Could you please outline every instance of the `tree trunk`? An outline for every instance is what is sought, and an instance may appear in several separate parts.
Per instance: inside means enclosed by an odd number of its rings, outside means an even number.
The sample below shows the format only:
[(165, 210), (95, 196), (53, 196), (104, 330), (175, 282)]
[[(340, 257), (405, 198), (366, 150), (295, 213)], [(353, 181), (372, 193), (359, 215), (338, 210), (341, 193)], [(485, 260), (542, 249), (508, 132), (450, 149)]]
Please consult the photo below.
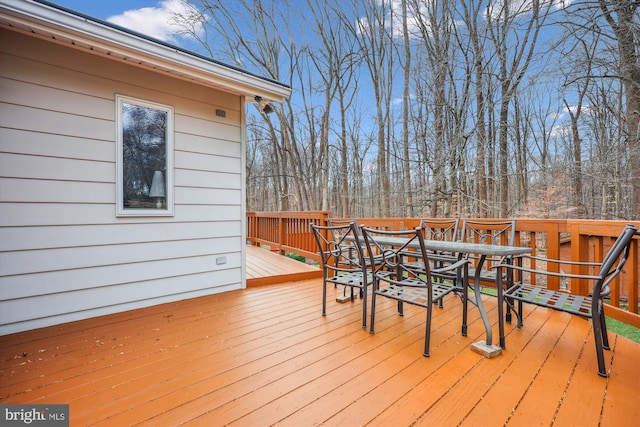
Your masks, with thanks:
[[(631, 182), (632, 189), (631, 198), (632, 219), (640, 219), (640, 89), (640, 49), (638, 49), (638, 34), (634, 35), (634, 31), (638, 32), (634, 18), (637, 20), (637, 10), (640, 6), (638, 0), (614, 0), (610, 1), (598, 0), (607, 21), (617, 37), (618, 49), (620, 57), (620, 77), (625, 90), (626, 104), (626, 123), (630, 156)], [(611, 5), (615, 8), (615, 13), (618, 19), (617, 23), (610, 10)]]

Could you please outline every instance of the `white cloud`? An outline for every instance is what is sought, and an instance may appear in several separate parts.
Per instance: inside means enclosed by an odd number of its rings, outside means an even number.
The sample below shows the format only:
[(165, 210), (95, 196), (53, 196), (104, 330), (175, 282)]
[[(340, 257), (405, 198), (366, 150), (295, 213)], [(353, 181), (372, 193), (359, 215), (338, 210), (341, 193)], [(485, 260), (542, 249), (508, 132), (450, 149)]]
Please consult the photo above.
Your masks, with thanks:
[(556, 125), (558, 126), (553, 126), (549, 134), (550, 138), (559, 138), (567, 136), (571, 134), (571, 130), (570, 126), (566, 125)]
[[(112, 23), (135, 31), (166, 42), (175, 42), (177, 36), (183, 33), (182, 28), (176, 22), (176, 14), (183, 16), (194, 16), (194, 9), (182, 0), (164, 0), (159, 2), (157, 7), (147, 7), (139, 9), (128, 10), (121, 14), (109, 17), (107, 21)], [(201, 25), (196, 25), (196, 30), (201, 29)]]
[[(509, 6), (509, 12), (510, 16), (528, 17), (532, 12), (535, 4), (534, 0), (498, 0), (488, 4), (484, 14), (490, 14), (493, 20), (502, 20), (504, 11), (505, 5)], [(554, 9), (560, 9), (568, 7), (574, 0), (542, 0), (536, 5), (542, 9), (548, 6)]]

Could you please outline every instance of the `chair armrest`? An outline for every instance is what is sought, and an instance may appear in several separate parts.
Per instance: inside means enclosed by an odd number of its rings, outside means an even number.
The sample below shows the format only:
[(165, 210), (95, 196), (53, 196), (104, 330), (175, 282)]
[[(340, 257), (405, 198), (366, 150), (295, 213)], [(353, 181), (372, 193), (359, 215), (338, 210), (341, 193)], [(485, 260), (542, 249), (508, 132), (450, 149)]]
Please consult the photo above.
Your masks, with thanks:
[(434, 252), (429, 254), (429, 259), (435, 261), (453, 263), (458, 261), (459, 257), (453, 254), (447, 253)]
[[(502, 263), (493, 265), (490, 267), (495, 269), (500, 268), (504, 268), (507, 270), (511, 270), (542, 275), (565, 278), (595, 280), (599, 280), (600, 276), (594, 275), (585, 275), (569, 273), (556, 272), (533, 268), (526, 267), (518, 265), (501, 262)], [(540, 257), (526, 257), (529, 259), (534, 259), (541, 262), (545, 262), (548, 264), (556, 264), (560, 266), (566, 265), (567, 266), (575, 265), (596, 266), (601, 266), (597, 263), (585, 263), (548, 259)]]
[(575, 261), (550, 259), (538, 256), (530, 255), (520, 255), (516, 257), (523, 259), (529, 259), (537, 261), (548, 262), (564, 265), (588, 266), (598, 267), (602, 264), (595, 262)]
[(440, 268), (434, 269), (431, 270), (431, 273), (439, 274), (440, 273), (444, 273), (455, 270), (471, 262), (468, 259), (464, 258), (465, 259), (461, 259), (456, 262)]
[[(435, 251), (427, 251), (428, 259), (432, 261), (450, 262), (454, 262), (458, 260), (458, 258), (455, 254), (447, 252)], [(401, 251), (399, 255), (408, 257), (417, 258), (422, 258), (419, 251)]]

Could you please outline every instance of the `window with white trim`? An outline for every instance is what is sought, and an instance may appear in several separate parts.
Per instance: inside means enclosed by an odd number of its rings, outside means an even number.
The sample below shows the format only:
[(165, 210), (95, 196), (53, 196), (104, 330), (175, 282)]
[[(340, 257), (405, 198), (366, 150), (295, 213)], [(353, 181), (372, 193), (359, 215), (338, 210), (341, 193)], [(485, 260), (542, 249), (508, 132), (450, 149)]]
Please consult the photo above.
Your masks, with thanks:
[(122, 216), (173, 216), (173, 107), (118, 95), (116, 99), (117, 111), (117, 183), (117, 215)]

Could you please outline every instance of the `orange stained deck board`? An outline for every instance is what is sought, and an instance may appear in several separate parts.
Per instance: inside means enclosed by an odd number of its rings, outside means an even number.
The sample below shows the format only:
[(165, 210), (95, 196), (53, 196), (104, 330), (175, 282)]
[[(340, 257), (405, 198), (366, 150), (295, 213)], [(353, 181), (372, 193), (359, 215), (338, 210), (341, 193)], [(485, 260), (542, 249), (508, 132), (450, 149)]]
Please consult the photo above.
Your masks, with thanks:
[[(529, 341), (525, 342), (523, 347), (514, 349), (509, 348), (504, 351), (518, 351), (510, 365), (506, 366), (502, 374), (476, 404), (470, 414), (464, 421), (463, 425), (471, 426), (480, 424), (486, 419), (493, 416), (497, 416), (508, 420), (513, 410), (518, 404), (530, 387), (535, 378), (558, 342), (564, 339), (563, 334), (567, 326), (566, 320), (558, 316), (553, 316), (546, 323), (538, 324), (534, 321), (524, 320), (527, 329), (544, 328), (546, 332), (533, 335)], [(538, 404), (544, 403), (554, 399), (547, 389), (547, 394)], [(584, 336), (573, 341), (574, 346), (579, 347)], [(526, 421), (531, 424), (532, 418)], [(535, 417), (541, 411), (536, 411)], [(556, 408), (547, 408), (552, 411)]]
[[(612, 350), (604, 353), (612, 375), (607, 379), (598, 377), (589, 322), (563, 313), (527, 306), (523, 330), (507, 325), (507, 349), (498, 358), (486, 359), (468, 347), (485, 333), (475, 307), (469, 307), (469, 337), (460, 336), (461, 303), (453, 295), (446, 299), (444, 309), (434, 309), (431, 357), (422, 357), (425, 310), (407, 305), (405, 317), (398, 317), (393, 301), (379, 299), (375, 336), (360, 328), (362, 299), (338, 305), (330, 289), (327, 317), (321, 316), (321, 279), (260, 286), (0, 337), (0, 403), (70, 403), (71, 425), (215, 425), (349, 426), (470, 425), (636, 425), (640, 416), (638, 404), (640, 345), (611, 333)], [(484, 296), (485, 305), (497, 336), (495, 298)]]
[(284, 282), (294, 280), (302, 280), (322, 277), (322, 270), (316, 267), (304, 263), (253, 245), (247, 245), (246, 248), (247, 253), (246, 274), (247, 287), (258, 286)]
[[(385, 342), (384, 347), (378, 342), (370, 340), (374, 346), (367, 354), (366, 358), (361, 357), (362, 351), (347, 346), (344, 353), (337, 361), (338, 365), (334, 368), (336, 375), (326, 376), (318, 382), (308, 382), (288, 395), (281, 403), (286, 406), (299, 405), (300, 409), (285, 421), (283, 425), (298, 425), (322, 423), (327, 420), (326, 405), (331, 406), (335, 411), (344, 410), (362, 396), (362, 390), (370, 390), (385, 386), (385, 382), (394, 371), (422, 359), (424, 328), (424, 311), (415, 310), (410, 319), (398, 317), (394, 310), (386, 310), (385, 322), (378, 323), (376, 338)], [(268, 424), (278, 420), (278, 415), (275, 407), (268, 406), (239, 420), (240, 424), (256, 425), (262, 419)], [(407, 322), (407, 326), (411, 330), (399, 337), (387, 325), (391, 326), (399, 321)], [(451, 323), (448, 318), (453, 311), (434, 314), (449, 330)], [(460, 327), (457, 323), (455, 329), (459, 331)], [(360, 345), (368, 345), (364, 340)], [(452, 331), (443, 331), (448, 335)], [(348, 422), (356, 422), (353, 418)], [(392, 369), (387, 369), (392, 365)]]
[[(422, 416), (418, 425), (457, 425), (462, 422), (474, 408), (484, 397), (498, 378), (508, 369), (513, 361), (513, 356), (509, 357), (499, 357), (496, 363), (488, 363), (491, 359), (480, 359), (475, 369), (469, 370), (454, 383), (451, 388), (446, 391), (446, 398), (439, 396)], [(537, 325), (529, 321), (532, 327), (523, 333), (511, 338), (507, 343), (510, 354), (518, 354), (531, 337)], [(496, 414), (496, 419), (503, 419), (500, 414)]]
[[(311, 410), (320, 414), (324, 413), (325, 425), (364, 425), (375, 420), (389, 403), (401, 398), (410, 390), (419, 385), (422, 381), (446, 362), (448, 358), (468, 355), (468, 344), (458, 339), (460, 333), (459, 314), (449, 309), (449, 315), (435, 315), (440, 310), (436, 309), (434, 315), (435, 323), (447, 322), (433, 332), (431, 344), (431, 356), (427, 359), (422, 356), (424, 331), (423, 312), (416, 316), (421, 322), (412, 329), (412, 339), (408, 346), (388, 354), (384, 360), (373, 368), (369, 374), (356, 377), (342, 385), (336, 392), (328, 396), (330, 404), (341, 410), (327, 419), (326, 409), (322, 403), (325, 399), (319, 400), (285, 421), (284, 425), (294, 425), (315, 419), (308, 415)], [(479, 316), (471, 316), (470, 324), (479, 325)], [(471, 330), (480, 330), (475, 325)], [(455, 301), (447, 301), (448, 305)], [(397, 316), (394, 309), (392, 315)], [(378, 330), (378, 334), (386, 333)], [(367, 390), (363, 396), (362, 390)], [(391, 329), (387, 333), (394, 333)]]
[[(240, 425), (271, 424), (274, 417), (280, 417), (278, 407), (282, 406), (292, 409), (315, 401), (329, 390), (335, 390), (343, 383), (357, 376), (367, 368), (368, 364), (375, 364), (379, 357), (374, 356), (360, 365), (355, 363), (362, 353), (379, 352), (381, 347), (377, 345), (375, 341), (367, 340), (359, 330), (355, 335), (351, 334), (333, 345), (324, 345), (320, 348), (313, 348), (304, 355), (306, 363), (296, 364), (298, 369), (294, 378), (273, 382), (263, 389), (252, 392), (244, 406), (237, 407), (251, 410), (246, 416), (244, 412), (236, 412), (232, 415), (239, 418), (234, 418)], [(255, 403), (273, 400), (273, 396), (282, 396), (278, 406), (261, 405)], [(388, 340), (381, 332), (376, 338)], [(224, 423), (231, 420), (223, 418), (215, 420)], [(322, 375), (330, 371), (333, 375)]]
[[(607, 390), (607, 395), (605, 396), (602, 414), (602, 425), (616, 426), (621, 425), (631, 425), (640, 421), (640, 377), (633, 375), (623, 381), (621, 377), (634, 370), (638, 371), (638, 359), (633, 356), (637, 343), (620, 336), (615, 336), (615, 340), (610, 343), (615, 350), (615, 362), (616, 370), (612, 369), (610, 374), (611, 378)], [(628, 408), (628, 410), (620, 411), (620, 407)]]
[[(590, 351), (591, 347), (585, 347), (580, 359), (587, 363), (577, 364), (566, 390), (565, 394), (562, 399), (562, 403), (559, 407), (554, 421), (560, 425), (569, 425), (592, 426), (599, 425), (599, 420), (602, 412), (602, 408), (608, 385), (606, 381), (601, 381), (594, 376), (585, 375), (586, 371), (588, 365), (596, 365), (596, 360), (595, 351)], [(609, 363), (610, 352), (606, 352), (605, 357), (605, 362)], [(586, 343), (592, 345), (590, 341)]]
[(508, 424), (517, 426), (540, 425), (551, 425), (561, 401), (567, 386), (570, 382), (573, 368), (578, 361), (583, 351), (590, 351), (593, 344), (585, 320), (573, 317), (570, 322), (548, 354), (537, 375), (525, 394), (521, 396), (517, 406), (519, 410), (513, 413)]

